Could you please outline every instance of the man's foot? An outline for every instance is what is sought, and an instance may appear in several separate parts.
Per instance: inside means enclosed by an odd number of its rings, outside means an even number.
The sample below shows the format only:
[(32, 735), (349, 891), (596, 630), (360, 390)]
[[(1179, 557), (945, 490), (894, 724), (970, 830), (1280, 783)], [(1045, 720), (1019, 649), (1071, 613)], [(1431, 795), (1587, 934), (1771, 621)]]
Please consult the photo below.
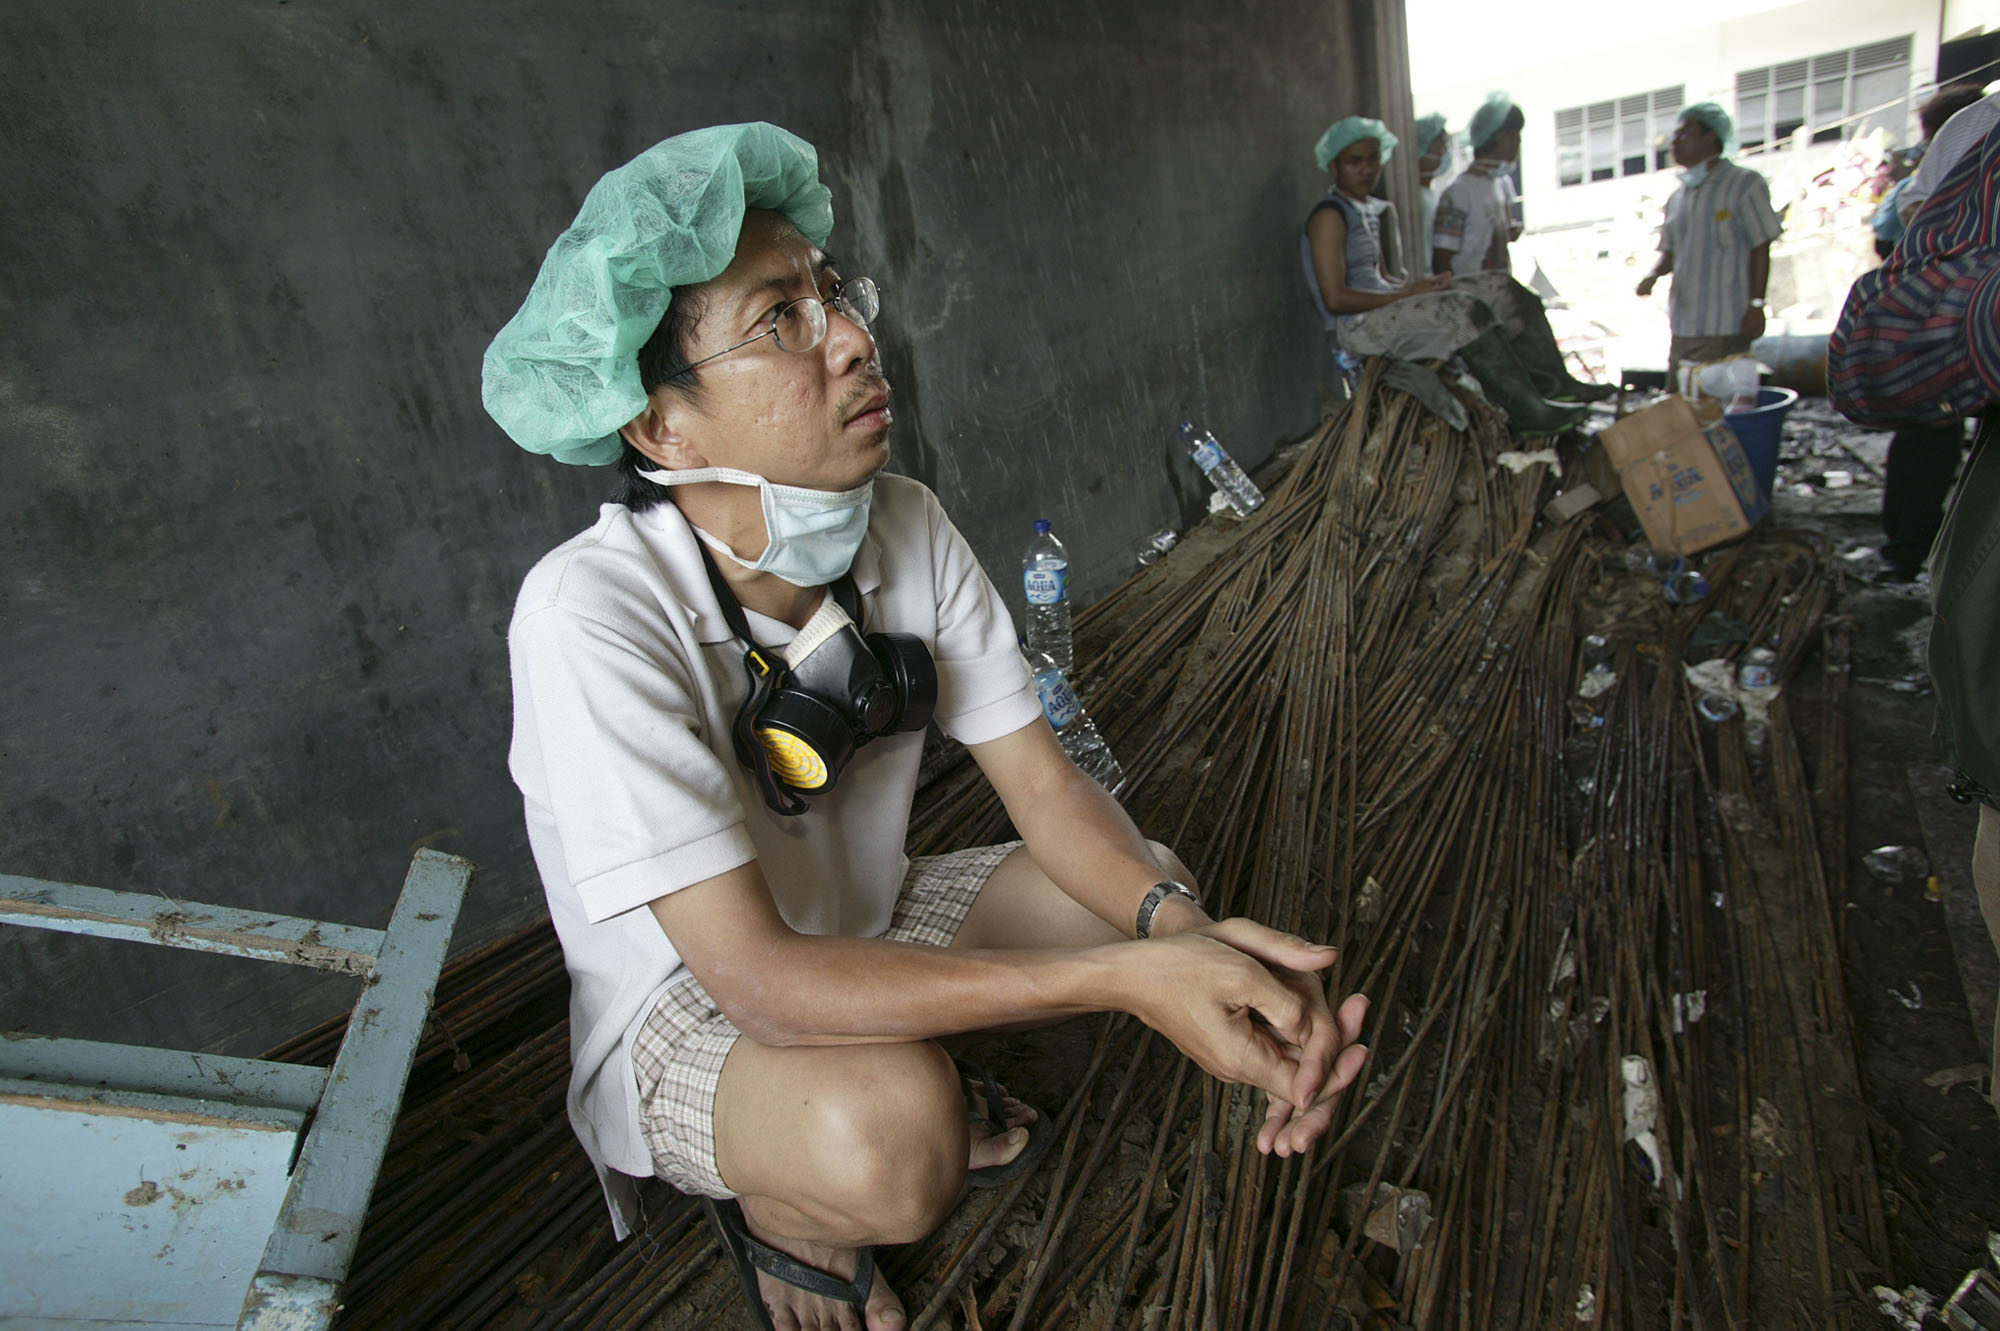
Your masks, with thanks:
[(968, 1164), (968, 1170), (998, 1169), (1014, 1162), (1029, 1147), (1031, 1133), (1029, 1126), (1040, 1118), (1038, 1111), (1002, 1091), (1003, 1118), (1008, 1126), (1006, 1131), (995, 1134), (988, 1120), (988, 1102), (984, 1084), (975, 1077), (963, 1077), (971, 1125), (971, 1139)]
[[(900, 1299), (877, 1270), (863, 1311), (838, 1300), (815, 1295), (761, 1271), (757, 1272), (758, 1292), (775, 1331), (902, 1331), (908, 1320)], [(826, 1274), (852, 1281), (859, 1261), (859, 1250), (806, 1243), (774, 1234), (759, 1224), (755, 1199), (741, 1199), (745, 1229), (760, 1242)]]

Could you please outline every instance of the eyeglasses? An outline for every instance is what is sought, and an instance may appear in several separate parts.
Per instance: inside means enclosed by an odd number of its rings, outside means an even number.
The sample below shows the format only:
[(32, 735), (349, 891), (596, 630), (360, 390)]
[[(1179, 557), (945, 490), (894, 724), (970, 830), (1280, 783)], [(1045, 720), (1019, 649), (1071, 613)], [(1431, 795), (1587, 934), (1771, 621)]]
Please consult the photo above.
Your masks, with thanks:
[(831, 305), (847, 318), (864, 329), (868, 329), (880, 310), (880, 291), (870, 278), (859, 277), (836, 283), (830, 296), (824, 300), (816, 296), (801, 297), (778, 306), (773, 313), (770, 327), (752, 337), (689, 364), (683, 373), (766, 337), (771, 337), (782, 351), (801, 353), (815, 350), (824, 340), (828, 328), (827, 304)]

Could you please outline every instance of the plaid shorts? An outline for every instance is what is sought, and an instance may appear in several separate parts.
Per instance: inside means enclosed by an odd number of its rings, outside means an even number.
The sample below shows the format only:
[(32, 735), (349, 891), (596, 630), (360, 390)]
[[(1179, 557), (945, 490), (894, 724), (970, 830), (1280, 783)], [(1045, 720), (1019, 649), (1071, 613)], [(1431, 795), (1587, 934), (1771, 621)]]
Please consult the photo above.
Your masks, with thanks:
[[(719, 1176), (715, 1155), (713, 1107), (721, 1069), (740, 1033), (691, 975), (666, 990), (633, 1041), (632, 1060), (640, 1094), (640, 1122), (657, 1175), (687, 1194), (722, 1198), (734, 1195)], [(1003, 859), (1023, 843), (1015, 841), (911, 860), (884, 939), (938, 947), (949, 947), (983, 887)]]

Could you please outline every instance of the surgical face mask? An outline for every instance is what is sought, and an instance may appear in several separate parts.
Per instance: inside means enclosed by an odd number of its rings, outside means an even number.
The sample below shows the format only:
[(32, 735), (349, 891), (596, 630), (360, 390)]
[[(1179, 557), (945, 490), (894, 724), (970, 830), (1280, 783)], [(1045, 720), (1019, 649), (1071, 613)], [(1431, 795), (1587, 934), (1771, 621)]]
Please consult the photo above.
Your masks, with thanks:
[(1689, 187), (1699, 186), (1709, 175), (1713, 162), (1713, 158), (1685, 170), (1682, 177), (1682, 184)]
[(723, 541), (696, 527), (696, 535), (708, 546), (745, 568), (770, 574), (795, 585), (809, 587), (830, 584), (849, 570), (867, 529), (872, 495), (872, 480), (852, 490), (832, 492), (775, 484), (757, 475), (732, 468), (713, 467), (693, 470), (641, 470), (638, 475), (663, 486), (717, 481), (759, 488), (767, 538), (766, 548), (754, 562), (739, 558)]

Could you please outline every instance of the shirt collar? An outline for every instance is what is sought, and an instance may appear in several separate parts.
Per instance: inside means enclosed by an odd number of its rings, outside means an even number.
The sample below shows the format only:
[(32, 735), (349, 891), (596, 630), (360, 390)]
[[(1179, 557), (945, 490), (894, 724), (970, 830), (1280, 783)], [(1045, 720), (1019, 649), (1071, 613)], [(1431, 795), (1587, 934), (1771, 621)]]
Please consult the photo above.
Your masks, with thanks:
[[(686, 612), (699, 642), (704, 645), (731, 641), (735, 635), (724, 618), (704, 568), (699, 542), (686, 518), (674, 503), (662, 502), (632, 514), (632, 518), (662, 562), (670, 593)], [(865, 598), (879, 589), (881, 563), (873, 523), (865, 534), (850, 571), (858, 593)]]

